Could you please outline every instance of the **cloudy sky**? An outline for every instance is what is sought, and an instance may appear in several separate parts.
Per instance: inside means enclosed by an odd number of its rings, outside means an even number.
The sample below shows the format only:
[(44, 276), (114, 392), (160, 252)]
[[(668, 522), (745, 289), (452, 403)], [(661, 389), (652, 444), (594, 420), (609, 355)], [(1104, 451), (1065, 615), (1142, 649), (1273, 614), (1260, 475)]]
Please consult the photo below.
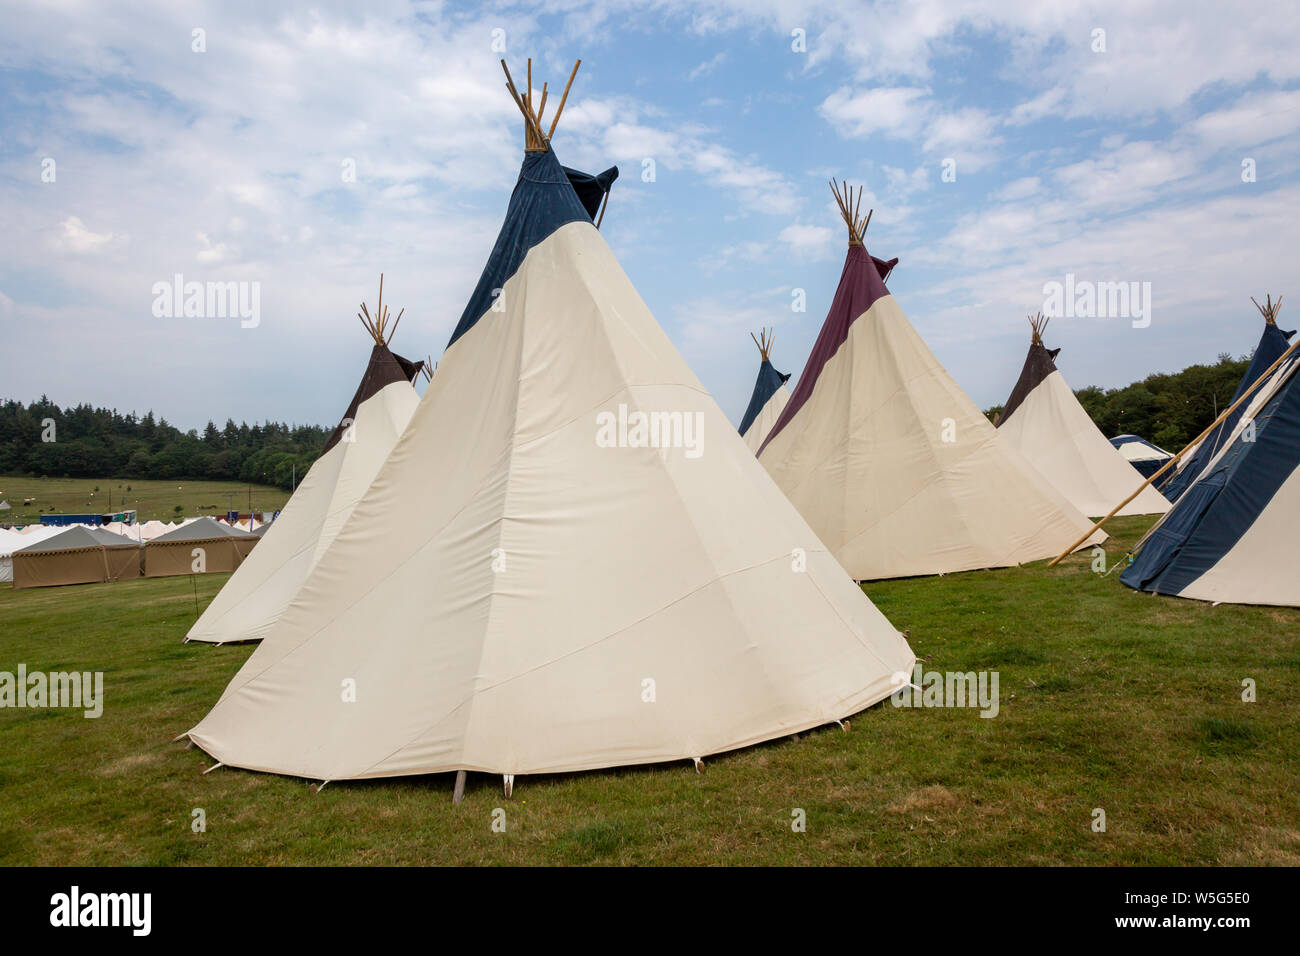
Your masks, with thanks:
[[(774, 325), (776, 366), (799, 374), (835, 290), (847, 239), (825, 181), (832, 175), (865, 185), (873, 255), (902, 260), (888, 285), (931, 348), (982, 408), (1003, 401), (1029, 343), (1025, 315), (1042, 307), (1044, 283), (1065, 279), (1151, 283), (1151, 325), (1134, 329), (1131, 319), (1058, 318), (1047, 336), (1070, 383), (1111, 386), (1254, 346), (1261, 322), (1248, 297), (1295, 293), (1300, 232), (1300, 20), (1293, 3), (1205, 4), (1184, 2), (852, 2), (551, 0), (543, 3), (106, 3), (0, 1), (0, 396), (153, 411), (186, 428), (228, 418), (333, 424), (345, 408), (369, 349), (354, 312), (386, 273), (385, 301), (407, 308), (393, 348), (409, 356), (440, 355), (487, 257), (522, 158), (522, 124), (498, 65), (501, 42), (517, 80), (532, 55), (535, 86), (562, 84), (575, 57), (584, 60), (553, 144), (563, 163), (585, 169), (622, 168), (601, 230), (656, 316), (733, 421), (744, 411), (758, 362), (747, 332)], [(244, 329), (238, 319), (156, 317), (153, 286), (178, 274), (197, 282), (258, 282), (261, 324)], [(797, 289), (806, 290), (806, 312), (791, 309)]]

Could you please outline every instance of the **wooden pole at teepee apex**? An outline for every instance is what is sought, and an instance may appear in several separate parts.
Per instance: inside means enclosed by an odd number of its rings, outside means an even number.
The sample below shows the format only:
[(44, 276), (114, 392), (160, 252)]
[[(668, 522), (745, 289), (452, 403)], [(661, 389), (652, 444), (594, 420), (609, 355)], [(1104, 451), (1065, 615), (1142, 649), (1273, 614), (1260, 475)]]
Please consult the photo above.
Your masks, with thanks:
[(562, 97), (549, 129), (546, 135), (548, 141), (553, 135), (567, 100), (572, 83), (581, 64), (581, 59), (577, 59), (566, 84)]
[(1243, 392), (1241, 396), (1229, 406), (1196, 438), (1170, 459), (1159, 469), (1142, 483), (1137, 489), (1097, 522), (1092, 528), (1049, 563), (1047, 567), (1055, 566), (1101, 528), (1104, 524), (1183, 457), (1188, 451), (1193, 449), (1203, 440), (1254, 392), (1300, 345), (1300, 337), (1291, 346)]

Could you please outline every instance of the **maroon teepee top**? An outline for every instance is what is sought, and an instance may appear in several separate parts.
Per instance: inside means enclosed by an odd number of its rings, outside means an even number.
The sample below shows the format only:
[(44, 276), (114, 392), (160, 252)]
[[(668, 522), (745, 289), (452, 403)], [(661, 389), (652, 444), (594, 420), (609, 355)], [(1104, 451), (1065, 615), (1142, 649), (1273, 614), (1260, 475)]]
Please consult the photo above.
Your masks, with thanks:
[(777, 434), (789, 423), (811, 396), (824, 365), (842, 346), (854, 321), (868, 310), (875, 301), (889, 294), (884, 282), (899, 259), (883, 261), (869, 255), (864, 245), (849, 245), (840, 281), (830, 309), (792, 396), (759, 450), (760, 455)]

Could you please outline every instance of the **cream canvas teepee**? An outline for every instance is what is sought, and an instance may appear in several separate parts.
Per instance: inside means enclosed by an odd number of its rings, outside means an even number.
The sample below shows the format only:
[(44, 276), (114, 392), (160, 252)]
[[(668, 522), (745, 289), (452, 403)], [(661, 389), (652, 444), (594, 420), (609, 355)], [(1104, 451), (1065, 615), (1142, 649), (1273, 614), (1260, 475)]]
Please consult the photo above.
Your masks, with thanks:
[(424, 364), (407, 360), (390, 351), (389, 345), (403, 312), (389, 325), (390, 314), (382, 299), (384, 281), (381, 274), (379, 302), (373, 318), (363, 303), (358, 316), (373, 342), (369, 362), (349, 406), (323, 452), (304, 477), (280, 515), (187, 634), (187, 640), (217, 643), (260, 640), (289, 606), (311, 570), (345, 524), (412, 416), (419, 399), (411, 383)]
[(759, 452), (759, 460), (852, 577), (863, 580), (1007, 566), (1055, 555), (1091, 525), (1014, 451), (1000, 442), (996, 430), (933, 356), (884, 284), (897, 259), (886, 262), (868, 255), (863, 239), (871, 214), (860, 216), (861, 195), (832, 182), (831, 187), (849, 233), (849, 251), (833, 304), (789, 403)]
[(909, 673), (915, 658), (906, 642), (850, 579), (775, 486), (652, 316), (580, 202), (549, 144), (560, 109), (544, 134), (545, 86), (540, 106), (507, 82), (529, 128), (522, 170), (489, 262), (406, 432), (295, 600), (189, 737), (226, 765), (335, 780), (472, 769), (513, 776), (705, 757), (841, 719), (887, 697)]
[[(1054, 363), (1060, 349), (1047, 350), (1041, 336), (1051, 318), (1039, 314), (1029, 318), (1032, 331), (1031, 344), (1024, 366), (997, 423), (999, 437), (1017, 450), (1082, 514), (1095, 517), (1105, 515), (1143, 484), (1143, 478), (1100, 431), (1080, 403)], [(1162, 514), (1169, 510), (1169, 502), (1149, 485), (1120, 511), (1120, 515)]]
[(770, 362), (770, 353), (774, 338), (774, 332), (765, 329), (760, 332), (760, 337), (756, 338), (750, 333), (760, 351), (760, 368), (750, 401), (739, 427), (739, 431), (748, 446), (756, 453), (789, 400), (790, 394), (784, 385), (790, 376), (777, 371)]

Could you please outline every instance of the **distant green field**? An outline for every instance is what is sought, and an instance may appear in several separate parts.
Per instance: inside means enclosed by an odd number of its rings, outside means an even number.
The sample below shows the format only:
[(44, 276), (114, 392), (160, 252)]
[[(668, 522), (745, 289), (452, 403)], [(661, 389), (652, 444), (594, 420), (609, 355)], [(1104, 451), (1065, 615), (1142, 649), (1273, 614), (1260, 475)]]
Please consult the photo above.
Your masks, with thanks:
[(135, 509), (140, 520), (170, 520), (178, 516), (222, 515), (229, 510), (248, 511), (273, 511), (282, 507), (289, 497), (289, 492), (283, 489), (225, 481), (163, 481), (132, 479), (83, 479), (0, 476), (0, 500), (8, 501), (13, 510), (0, 512), (0, 522), (19, 525), (39, 523), (41, 513), (98, 513)]
[[(868, 584), (865, 591), (908, 638), (929, 671), (998, 671), (1001, 712), (985, 720), (974, 709), (900, 709), (886, 702), (854, 717), (847, 733), (834, 726), (707, 759), (701, 775), (688, 763), (517, 779), (513, 799), (502, 797), (500, 777), (471, 773), (464, 803), (451, 805), (453, 774), (332, 784), (317, 794), (304, 780), (223, 768), (204, 776), (214, 759), (171, 739), (200, 721), (253, 648), (181, 644), (182, 635), (225, 580), (225, 574), (17, 592), (0, 585), (0, 670), (104, 670), (106, 709), (97, 721), (61, 710), (0, 710), (0, 864), (941, 864), (1300, 864), (1300, 610), (1218, 605), (1138, 594), (1090, 571), (1086, 552), (1049, 571), (1043, 563), (1023, 568)], [(1146, 527), (1147, 519), (1121, 519), (1112, 559)], [(1256, 682), (1258, 702), (1242, 702), (1242, 680)], [(494, 808), (506, 809), (506, 833), (491, 830)], [(207, 832), (191, 832), (192, 813), (203, 809)], [(806, 812), (806, 833), (791, 830), (795, 810)], [(1092, 831), (1096, 809), (1106, 811), (1106, 832)]]

